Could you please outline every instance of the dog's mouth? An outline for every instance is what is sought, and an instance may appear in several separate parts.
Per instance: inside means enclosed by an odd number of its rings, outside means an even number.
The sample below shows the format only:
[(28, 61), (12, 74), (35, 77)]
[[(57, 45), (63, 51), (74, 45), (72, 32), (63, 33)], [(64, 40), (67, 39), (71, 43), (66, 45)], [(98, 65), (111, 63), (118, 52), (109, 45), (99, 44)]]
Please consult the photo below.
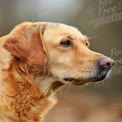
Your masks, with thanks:
[(107, 78), (108, 78), (109, 75), (111, 71), (112, 67), (115, 63), (114, 60), (111, 59), (107, 57), (103, 57), (99, 59), (96, 63), (96, 67), (88, 72), (89, 67), (87, 70), (86, 68), (87, 73), (86, 75), (78, 78), (72, 77), (65, 77), (64, 80), (66, 82), (71, 82), (73, 84), (78, 85), (82, 85), (89, 82), (98, 82), (103, 80)]
[(68, 78), (64, 78), (64, 81), (69, 82), (77, 81), (75, 80), (77, 79), (70, 77), (66, 77)]
[(89, 82), (98, 82), (103, 80), (107, 78), (109, 77), (107, 76), (109, 76), (111, 72), (111, 68), (98, 68), (100, 69), (96, 70), (97, 71), (91, 74), (87, 76), (89, 77), (79, 78), (67, 77), (63, 79), (65, 82), (74, 83), (72, 84), (78, 85), (82, 85)]

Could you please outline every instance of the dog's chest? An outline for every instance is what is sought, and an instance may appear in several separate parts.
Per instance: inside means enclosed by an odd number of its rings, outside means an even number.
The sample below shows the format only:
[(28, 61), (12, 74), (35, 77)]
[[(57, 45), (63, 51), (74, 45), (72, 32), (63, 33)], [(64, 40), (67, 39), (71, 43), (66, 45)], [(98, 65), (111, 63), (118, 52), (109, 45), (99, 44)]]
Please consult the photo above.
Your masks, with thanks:
[(45, 97), (44, 96), (37, 87), (33, 87), (27, 82), (22, 82), (24, 83), (18, 82), (18, 89), (17, 93), (13, 96), (3, 95), (3, 96), (0, 101), (2, 101), (1, 105), (2, 107), (0, 111), (0, 119), (3, 115), (3, 119), (4, 118), (8, 116), (9, 119), (8, 122), (11, 122), (10, 120), (14, 120), (12, 122), (30, 122), (30, 120), (34, 122), (37, 122), (41, 120), (44, 114), (48, 107), (49, 108), (51, 104), (52, 106), (52, 101)]

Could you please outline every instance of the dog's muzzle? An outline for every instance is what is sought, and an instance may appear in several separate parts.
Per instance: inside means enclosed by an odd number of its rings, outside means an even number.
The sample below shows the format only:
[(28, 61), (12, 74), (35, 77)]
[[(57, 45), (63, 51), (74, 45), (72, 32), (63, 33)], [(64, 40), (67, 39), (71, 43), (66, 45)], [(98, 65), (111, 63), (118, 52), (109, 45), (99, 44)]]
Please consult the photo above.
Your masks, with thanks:
[(91, 75), (86, 78), (80, 78), (78, 79), (70, 77), (64, 78), (64, 81), (69, 82), (74, 82), (72, 83), (76, 85), (84, 83), (84, 81), (89, 82), (96, 82), (104, 80), (108, 75), (112, 68), (112, 67), (115, 63), (116, 62), (112, 59), (108, 57), (104, 56), (102, 56), (97, 62), (96, 71)]

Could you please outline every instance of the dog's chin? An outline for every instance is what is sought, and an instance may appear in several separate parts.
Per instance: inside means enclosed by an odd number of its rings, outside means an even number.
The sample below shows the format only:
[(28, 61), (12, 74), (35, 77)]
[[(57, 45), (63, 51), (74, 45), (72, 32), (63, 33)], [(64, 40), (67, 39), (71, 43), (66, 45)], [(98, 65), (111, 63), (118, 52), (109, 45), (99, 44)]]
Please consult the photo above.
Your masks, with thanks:
[(88, 76), (89, 77), (80, 78), (76, 78), (70, 77), (64, 78), (64, 81), (70, 83), (71, 83), (75, 85), (84, 85), (85, 83), (92, 82), (98, 82), (104, 80), (108, 78), (111, 72), (111, 70), (105, 70), (101, 72), (97, 72), (93, 74)]

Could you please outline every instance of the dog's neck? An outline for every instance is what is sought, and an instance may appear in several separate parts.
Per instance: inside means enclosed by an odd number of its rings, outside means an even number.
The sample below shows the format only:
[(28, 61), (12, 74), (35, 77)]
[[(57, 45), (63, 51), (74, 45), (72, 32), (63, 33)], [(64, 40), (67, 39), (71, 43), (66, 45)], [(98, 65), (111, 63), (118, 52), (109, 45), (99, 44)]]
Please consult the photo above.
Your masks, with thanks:
[[(43, 118), (45, 114), (45, 110), (47, 110), (51, 108), (56, 102), (54, 98), (54, 94), (58, 89), (64, 85), (64, 84), (58, 81), (55, 81), (53, 77), (49, 77), (49, 76), (45, 74), (43, 77), (43, 74), (44, 72), (35, 67), (33, 67), (21, 61), (17, 61), (19, 60), (15, 58), (13, 58), (10, 64), (4, 71), (3, 73), (4, 75), (6, 71), (9, 76), (7, 77), (10, 79), (2, 79), (3, 81), (3, 87), (1, 87), (1, 91), (0, 96), (3, 97), (4, 101), (8, 101), (8, 104), (3, 104), (5, 103), (0, 101), (0, 105), (1, 109), (0, 112), (4, 112), (4, 105), (6, 105), (9, 107), (10, 107), (8, 110), (8, 114), (9, 118), (13, 119), (13, 122), (15, 121), (17, 122), (27, 120), (27, 121), (25, 122), (29, 122), (27, 119), (28, 117), (34, 122), (36, 122), (33, 120), (35, 120), (41, 116), (43, 120)], [(26, 111), (26, 115), (20, 115), (23, 114), (23, 111)], [(25, 103), (28, 104), (26, 108)], [(5, 117), (3, 114), (1, 116)], [(11, 109), (11, 104), (12, 104), (12, 108)], [(38, 119), (37, 122), (39, 121)], [(9, 85), (9, 89), (8, 87)]]
[[(15, 59), (14, 64), (14, 66), (16, 66), (16, 71), (18, 71), (18, 73), (20, 76), (21, 77), (25, 78), (30, 84), (38, 86), (39, 89), (43, 92), (46, 97), (47, 97), (53, 94), (63, 86), (66, 84), (61, 83), (63, 82), (58, 81), (52, 76), (50, 75), (46, 69), (46, 67), (42, 68), (38, 67), (39, 66), (34, 66), (28, 65), (28, 64), (21, 61), (18, 61), (18, 59)], [(16, 62), (16, 65), (15, 64)]]

